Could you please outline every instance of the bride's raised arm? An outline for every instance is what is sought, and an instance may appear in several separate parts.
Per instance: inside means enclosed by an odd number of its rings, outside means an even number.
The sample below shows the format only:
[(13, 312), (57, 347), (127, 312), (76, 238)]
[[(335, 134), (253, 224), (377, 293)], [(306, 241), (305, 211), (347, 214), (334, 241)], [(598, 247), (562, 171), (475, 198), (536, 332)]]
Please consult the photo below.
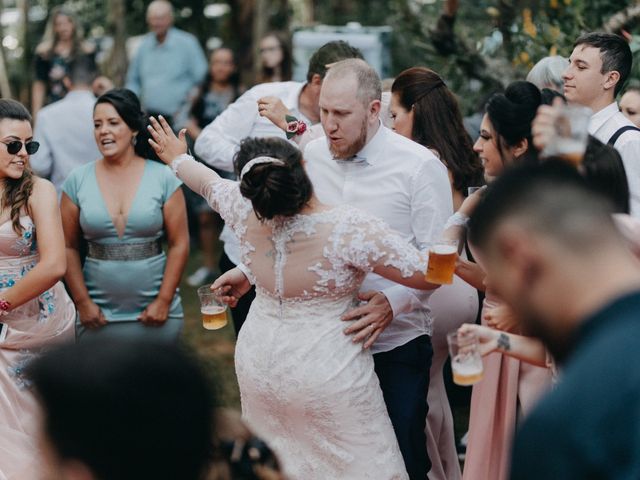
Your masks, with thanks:
[(196, 161), (187, 152), (187, 145), (185, 137), (186, 129), (182, 129), (177, 137), (163, 116), (157, 118), (150, 117), (150, 125), (147, 127), (151, 137), (148, 141), (162, 162), (170, 166), (178, 177), (192, 190), (206, 199), (210, 206), (224, 217), (226, 212), (220, 210), (225, 210), (218, 200), (219, 195), (214, 195), (214, 190), (228, 188), (235, 186), (235, 182), (231, 182), (220, 177), (215, 171)]

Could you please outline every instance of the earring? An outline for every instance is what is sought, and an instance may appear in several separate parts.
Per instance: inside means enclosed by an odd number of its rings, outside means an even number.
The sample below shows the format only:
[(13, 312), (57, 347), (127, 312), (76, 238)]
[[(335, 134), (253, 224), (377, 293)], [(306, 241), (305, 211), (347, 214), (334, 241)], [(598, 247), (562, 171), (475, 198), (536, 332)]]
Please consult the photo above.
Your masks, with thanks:
[(133, 135), (135, 136), (132, 136), (130, 144), (135, 147), (137, 143), (137, 135)]

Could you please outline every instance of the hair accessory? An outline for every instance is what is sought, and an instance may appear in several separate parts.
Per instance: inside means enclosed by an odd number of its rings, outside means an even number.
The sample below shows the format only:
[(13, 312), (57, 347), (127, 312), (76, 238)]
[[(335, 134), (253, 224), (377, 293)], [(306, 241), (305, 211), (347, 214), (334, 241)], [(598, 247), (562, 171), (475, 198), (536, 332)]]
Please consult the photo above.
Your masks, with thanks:
[(285, 163), (281, 160), (271, 157), (265, 156), (261, 156), (253, 159), (246, 163), (242, 169), (240, 173), (240, 180), (242, 180), (245, 175), (256, 165), (261, 164), (265, 164), (270, 163), (281, 166), (285, 166)]
[(419, 101), (425, 97), (435, 89), (441, 86), (447, 86), (441, 78), (438, 78), (437, 82), (430, 88), (425, 92), (423, 93), (414, 100), (412, 107)]
[(3, 299), (0, 299), (0, 316), (3, 316), (9, 314), (9, 311), (11, 307), (11, 303)]
[(305, 122), (299, 120), (295, 117), (290, 115), (286, 115), (285, 119), (287, 123), (286, 134), (287, 139), (291, 140), (290, 139), (296, 136), (301, 135), (307, 130), (307, 126)]

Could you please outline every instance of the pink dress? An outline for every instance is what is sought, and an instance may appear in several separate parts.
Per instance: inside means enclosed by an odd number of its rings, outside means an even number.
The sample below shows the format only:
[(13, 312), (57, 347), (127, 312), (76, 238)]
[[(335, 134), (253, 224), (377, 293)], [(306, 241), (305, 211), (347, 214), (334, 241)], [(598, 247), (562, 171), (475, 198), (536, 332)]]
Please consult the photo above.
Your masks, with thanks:
[[(518, 420), (529, 413), (539, 397), (551, 387), (553, 370), (528, 364), (496, 352), (483, 358), (484, 368), (483, 379), (473, 387), (471, 405), (468, 442), (462, 480), (508, 480), (512, 439)], [(501, 304), (500, 300), (492, 291), (487, 290), (482, 313)]]
[(454, 275), (454, 284), (439, 287), (430, 297), (429, 302), (434, 319), (432, 337), (433, 354), (428, 395), (429, 412), (427, 418), (427, 448), (432, 467), (428, 474), (428, 480), (460, 480), (461, 472), (455, 444), (455, 440), (453, 418), (443, 379), (443, 367), (449, 355), (446, 334), (455, 330), (464, 323), (474, 323), (477, 315), (478, 307), (478, 295), (476, 289), (458, 277)]
[[(0, 345), (0, 480), (22, 480), (38, 478), (37, 468), (40, 463), (36, 443), (36, 434), (38, 418), (38, 407), (23, 373), (26, 364), (44, 347), (60, 341), (73, 341), (74, 333), (75, 309), (62, 284), (58, 282), (52, 288), (0, 318), (0, 322), (9, 326), (6, 338)], [(35, 227), (30, 218), (23, 215), (21, 222), (25, 229), (20, 237), (13, 231), (11, 221), (0, 225), (0, 291), (7, 289), (20, 280), (37, 263), (39, 258), (35, 243)]]

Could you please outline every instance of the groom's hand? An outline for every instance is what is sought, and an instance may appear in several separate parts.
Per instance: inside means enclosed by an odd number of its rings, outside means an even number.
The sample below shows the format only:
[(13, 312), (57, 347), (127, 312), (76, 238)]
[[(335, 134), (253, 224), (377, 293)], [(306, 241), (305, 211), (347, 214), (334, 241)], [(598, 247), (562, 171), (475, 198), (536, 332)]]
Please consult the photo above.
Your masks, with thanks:
[(386, 297), (382, 292), (374, 291), (368, 291), (359, 293), (359, 300), (368, 302), (366, 304), (355, 308), (346, 313), (341, 317), (343, 321), (348, 321), (357, 320), (343, 332), (348, 335), (354, 334), (352, 341), (355, 343), (364, 341), (363, 348), (368, 349), (374, 344), (378, 337), (393, 319), (393, 311)]
[(233, 308), (237, 305), (239, 299), (251, 289), (251, 284), (240, 268), (236, 267), (226, 272), (215, 280), (210, 289), (219, 297), (222, 302)]

